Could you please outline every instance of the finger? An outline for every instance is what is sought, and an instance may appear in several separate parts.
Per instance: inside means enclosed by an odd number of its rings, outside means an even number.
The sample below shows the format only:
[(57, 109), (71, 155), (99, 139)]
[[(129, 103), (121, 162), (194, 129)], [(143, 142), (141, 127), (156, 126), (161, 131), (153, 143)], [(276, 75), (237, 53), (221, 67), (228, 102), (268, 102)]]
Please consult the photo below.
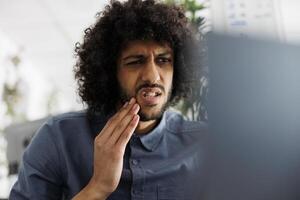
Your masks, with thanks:
[(130, 123), (135, 115), (137, 114), (140, 108), (141, 107), (137, 104), (135, 104), (130, 111), (119, 123), (116, 127), (108, 141), (110, 144), (114, 144), (116, 143), (120, 136)]
[(120, 120), (122, 120), (123, 117), (126, 116), (133, 106), (135, 101), (137, 101), (133, 98), (129, 101), (131, 102), (126, 102), (120, 110), (113, 116), (109, 119), (104, 127), (101, 131), (96, 138), (98, 140), (102, 140), (100, 141), (106, 142), (107, 140), (111, 135), (113, 131), (118, 124)]
[(140, 117), (139, 119), (139, 115), (136, 114), (131, 121), (127, 127), (123, 132), (119, 138), (116, 143), (116, 145), (124, 150), (125, 150), (126, 146), (135, 130), (138, 124)]

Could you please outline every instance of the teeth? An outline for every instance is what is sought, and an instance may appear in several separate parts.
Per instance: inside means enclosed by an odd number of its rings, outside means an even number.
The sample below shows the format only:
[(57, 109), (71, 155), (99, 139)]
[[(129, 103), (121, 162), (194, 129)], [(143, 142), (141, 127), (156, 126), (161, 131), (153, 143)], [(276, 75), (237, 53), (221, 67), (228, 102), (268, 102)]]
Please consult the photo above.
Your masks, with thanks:
[(161, 95), (157, 92), (143, 92), (143, 96), (146, 97), (148, 96), (153, 97)]
[(144, 97), (149, 96), (154, 97), (155, 95), (155, 93), (153, 92), (144, 92), (143, 96), (144, 94)]

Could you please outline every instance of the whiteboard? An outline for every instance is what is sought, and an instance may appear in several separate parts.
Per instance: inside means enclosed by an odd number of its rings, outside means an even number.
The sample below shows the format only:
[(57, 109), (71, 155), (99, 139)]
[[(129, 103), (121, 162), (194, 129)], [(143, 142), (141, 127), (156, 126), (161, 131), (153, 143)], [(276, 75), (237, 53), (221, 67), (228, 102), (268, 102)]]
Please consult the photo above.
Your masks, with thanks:
[(291, 42), (300, 42), (300, 0), (211, 0), (212, 24), (213, 31), (234, 34), (244, 36), (259, 37), (284, 41)]

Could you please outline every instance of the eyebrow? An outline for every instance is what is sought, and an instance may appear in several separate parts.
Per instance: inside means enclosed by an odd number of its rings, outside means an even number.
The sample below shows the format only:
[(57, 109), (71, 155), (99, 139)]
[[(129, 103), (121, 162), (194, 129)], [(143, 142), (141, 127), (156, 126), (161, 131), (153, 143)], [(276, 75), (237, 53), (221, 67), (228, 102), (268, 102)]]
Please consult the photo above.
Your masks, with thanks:
[(171, 57), (172, 53), (171, 51), (166, 51), (166, 52), (158, 54), (158, 56), (166, 56), (170, 55)]
[[(127, 56), (122, 59), (124, 61), (130, 59), (140, 59), (146, 57), (142, 54), (137, 54), (135, 55), (131, 55)], [(170, 57), (172, 53), (170, 51), (166, 51), (168, 52), (161, 53), (156, 56), (166, 56), (170, 55)]]

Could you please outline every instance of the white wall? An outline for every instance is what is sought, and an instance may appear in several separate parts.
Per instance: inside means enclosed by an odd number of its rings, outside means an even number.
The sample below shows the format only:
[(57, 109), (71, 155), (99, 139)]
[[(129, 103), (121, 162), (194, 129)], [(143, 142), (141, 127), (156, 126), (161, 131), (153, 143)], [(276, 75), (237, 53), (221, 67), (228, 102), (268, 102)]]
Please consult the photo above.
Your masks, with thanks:
[[(84, 29), (95, 21), (95, 14), (102, 9), (106, 1), (92, 0), (0, 0), (0, 31), (15, 47), (22, 57), (22, 61), (20, 67), (22, 74), (29, 84), (30, 94), (30, 102), (28, 106), (28, 115), (29, 119), (34, 119), (42, 117), (46, 114), (45, 106), (46, 100), (53, 90), (56, 90), (57, 106), (53, 110), (54, 113), (62, 112), (70, 110), (83, 108), (77, 97), (75, 92), (76, 88), (72, 70), (75, 60), (73, 56), (74, 52), (74, 46), (77, 41), (81, 41)], [(4, 66), (0, 66), (0, 72), (3, 72)]]

